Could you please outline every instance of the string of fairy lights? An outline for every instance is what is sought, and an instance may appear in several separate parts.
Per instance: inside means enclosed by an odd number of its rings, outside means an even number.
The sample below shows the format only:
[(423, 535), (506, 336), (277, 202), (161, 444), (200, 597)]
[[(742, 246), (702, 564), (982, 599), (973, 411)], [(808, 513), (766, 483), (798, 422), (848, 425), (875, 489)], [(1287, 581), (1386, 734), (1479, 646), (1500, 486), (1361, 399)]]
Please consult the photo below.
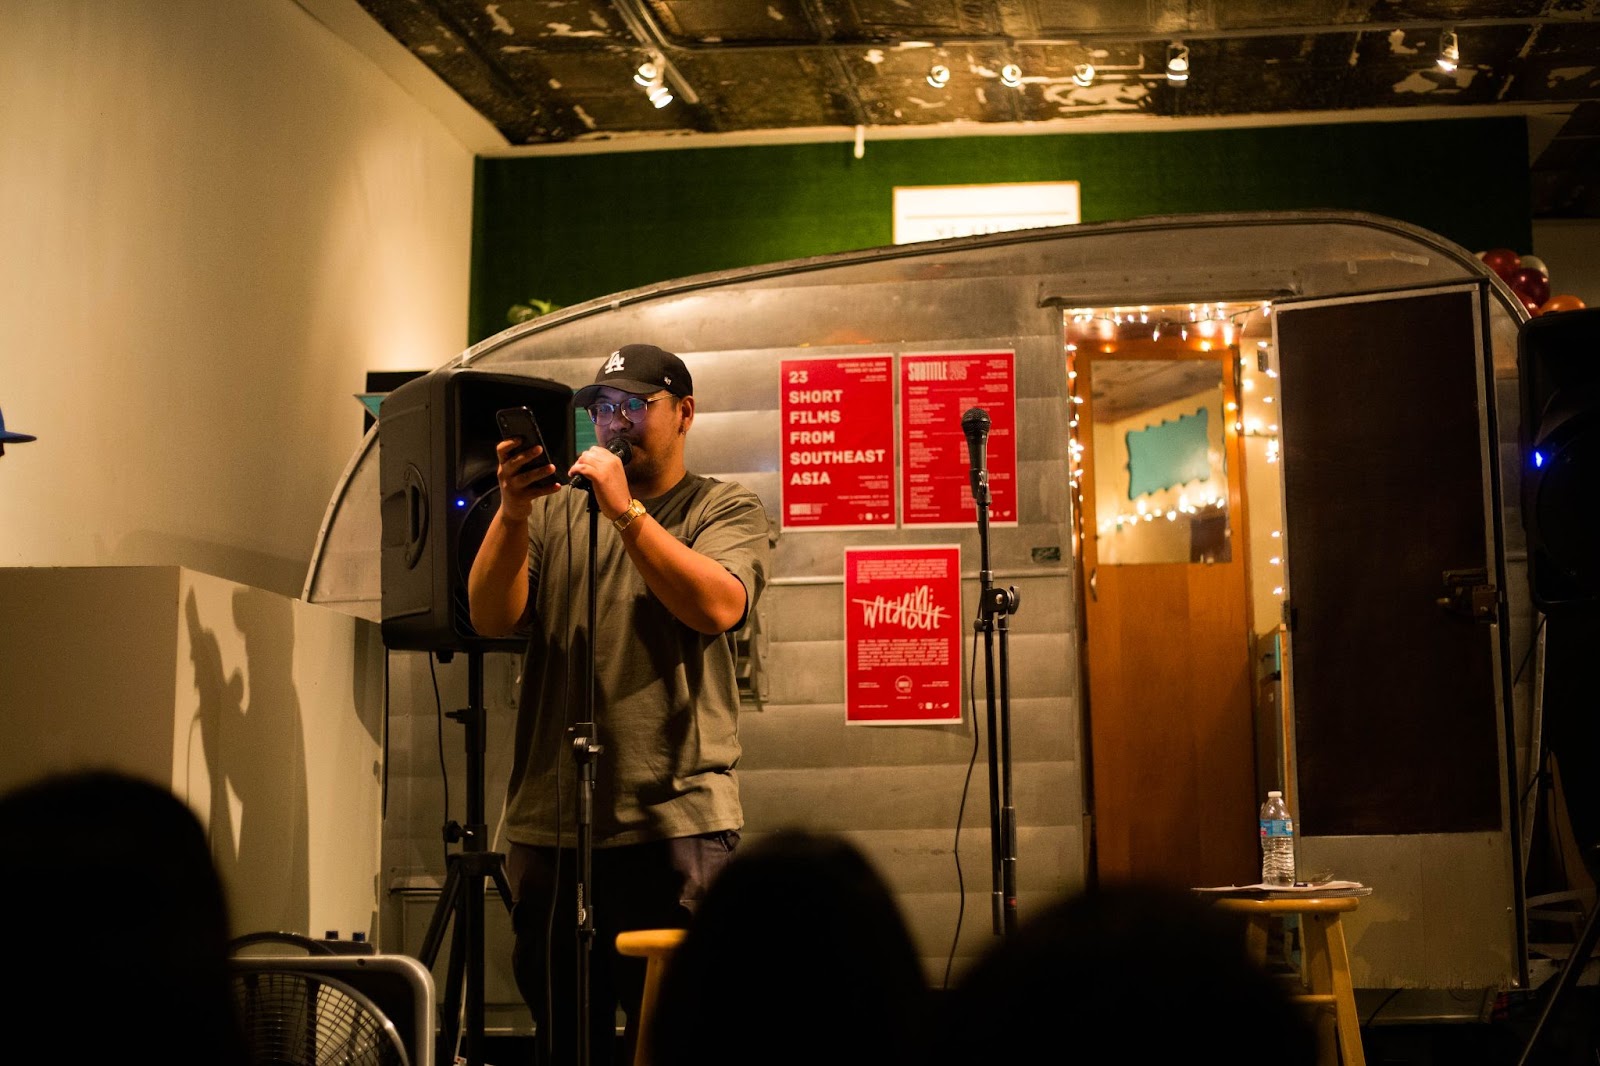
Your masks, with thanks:
[[(1197, 302), (1176, 306), (1138, 305), (1070, 308), (1063, 311), (1068, 407), (1068, 452), (1074, 553), (1082, 552), (1085, 513), (1096, 514), (1098, 536), (1111, 536), (1142, 524), (1223, 514), (1228, 506), (1228, 489), (1202, 485), (1182, 486), (1163, 504), (1143, 496), (1105, 516), (1084, 507), (1084, 478), (1093, 447), (1086, 439), (1085, 405), (1088, 401), (1087, 361), (1138, 347), (1149, 353), (1162, 350), (1208, 352), (1220, 347), (1233, 350), (1236, 391), (1224, 390), (1224, 434), (1238, 436), (1247, 466), (1252, 460), (1276, 465), (1281, 455), (1276, 355), (1270, 340), (1246, 340), (1244, 334), (1272, 314), (1271, 302)], [(1257, 550), (1257, 573), (1269, 582), (1272, 596), (1283, 598), (1281, 509), (1252, 500), (1252, 524), (1263, 519), (1269, 526), (1264, 544)]]

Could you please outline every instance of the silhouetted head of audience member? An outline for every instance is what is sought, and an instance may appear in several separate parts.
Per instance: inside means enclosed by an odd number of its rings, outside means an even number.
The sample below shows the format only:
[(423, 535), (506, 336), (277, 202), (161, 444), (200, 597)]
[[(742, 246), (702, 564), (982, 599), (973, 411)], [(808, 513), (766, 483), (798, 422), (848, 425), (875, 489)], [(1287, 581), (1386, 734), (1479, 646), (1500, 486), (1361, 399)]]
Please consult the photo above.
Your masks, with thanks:
[(46, 776), (0, 795), (0, 892), (8, 920), (15, 979), (3, 1001), (20, 1024), (7, 1025), (7, 1046), (19, 1062), (115, 1062), (147, 1058), (166, 1063), (225, 1066), (246, 1061), (231, 990), (228, 956), (230, 928), (225, 897), (199, 819), (166, 787), (115, 771), (91, 770)]
[(937, 1063), (1062, 1061), (1062, 1047), (1110, 1049), (1104, 1062), (1269, 1061), (1278, 1066), (1310, 1066), (1316, 1059), (1314, 1032), (1301, 1007), (1290, 1002), (1288, 991), (1252, 961), (1246, 951), (1243, 921), (1179, 889), (1147, 885), (1117, 885), (1077, 893), (1053, 902), (989, 948), (942, 998), (934, 1043)]
[(703, 1066), (704, 1062), (891, 1066), (923, 1061), (916, 1052), (926, 1018), (928, 986), (918, 953), (892, 891), (866, 856), (844, 837), (787, 829), (759, 838), (738, 851), (706, 892), (682, 943), (667, 963), (652, 1027), (652, 1060), (655, 1066)]

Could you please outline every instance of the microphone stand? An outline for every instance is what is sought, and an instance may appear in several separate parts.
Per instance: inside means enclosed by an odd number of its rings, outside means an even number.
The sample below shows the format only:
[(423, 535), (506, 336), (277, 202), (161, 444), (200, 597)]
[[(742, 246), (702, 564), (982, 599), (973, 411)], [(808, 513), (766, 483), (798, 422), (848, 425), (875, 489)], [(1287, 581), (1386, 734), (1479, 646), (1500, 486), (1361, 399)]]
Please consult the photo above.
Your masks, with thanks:
[(592, 835), (595, 781), (595, 758), (603, 749), (597, 739), (595, 719), (596, 651), (594, 642), (597, 613), (597, 549), (599, 508), (592, 484), (585, 480), (582, 485), (588, 496), (587, 506), (589, 547), (587, 565), (588, 670), (586, 679), (585, 718), (569, 730), (571, 748), (577, 767), (576, 855), (577, 982), (578, 1012), (576, 1039), (577, 1066), (587, 1066), (591, 1061), (590, 1036), (590, 962), (595, 930), (590, 884), (592, 861)]
[[(1019, 595), (1014, 586), (1004, 589), (993, 587), (990, 563), (988, 470), (976, 463), (971, 473), (973, 494), (976, 505), (981, 557), (980, 590), (975, 630), (984, 634), (988, 747), (991, 858), (993, 887), (992, 904), (995, 934), (1014, 934), (1017, 924), (1015, 816), (1011, 779), (1008, 617), (1018, 609)], [(996, 698), (996, 637), (998, 632), (998, 705)]]
[[(587, 492), (588, 539), (587, 588), (588, 657), (584, 719), (569, 730), (571, 749), (578, 769), (577, 786), (575, 899), (576, 903), (578, 1028), (575, 1042), (578, 1066), (589, 1066), (592, 1052), (590, 1034), (591, 1000), (590, 979), (592, 946), (595, 935), (591, 882), (593, 849), (592, 835), (595, 785), (595, 759), (604, 747), (598, 743), (595, 719), (596, 689), (597, 560), (599, 507), (592, 481), (578, 474), (571, 481), (572, 488)], [(606, 446), (625, 465), (631, 460), (631, 448), (625, 438), (615, 438)]]

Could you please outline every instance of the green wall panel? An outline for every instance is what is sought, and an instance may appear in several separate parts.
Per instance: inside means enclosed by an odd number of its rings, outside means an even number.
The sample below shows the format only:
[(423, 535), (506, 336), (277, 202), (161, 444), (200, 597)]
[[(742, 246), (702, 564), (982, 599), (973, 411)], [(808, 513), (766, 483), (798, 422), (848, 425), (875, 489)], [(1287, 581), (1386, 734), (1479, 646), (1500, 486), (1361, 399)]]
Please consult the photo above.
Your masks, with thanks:
[(1078, 180), (1084, 222), (1219, 211), (1330, 209), (1367, 211), (1412, 222), (1477, 251), (1491, 247), (1532, 248), (1526, 123), (1510, 118), (1145, 133), (997, 136), (867, 142), (863, 159), (855, 159), (851, 143), (658, 150), (605, 154), (479, 159), (477, 169), (470, 334), (476, 341), (505, 329), (510, 305), (534, 298), (564, 306), (627, 289), (692, 274), (892, 243), (892, 193), (895, 186)]

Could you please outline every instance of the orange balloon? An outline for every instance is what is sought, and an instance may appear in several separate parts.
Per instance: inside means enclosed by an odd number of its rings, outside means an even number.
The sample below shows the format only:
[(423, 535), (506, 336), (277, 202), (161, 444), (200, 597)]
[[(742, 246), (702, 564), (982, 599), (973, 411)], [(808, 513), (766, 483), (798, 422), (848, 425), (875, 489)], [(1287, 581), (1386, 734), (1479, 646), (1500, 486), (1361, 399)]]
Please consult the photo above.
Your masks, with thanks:
[(1567, 294), (1558, 294), (1549, 298), (1539, 309), (1541, 314), (1586, 308), (1586, 304), (1577, 295)]

